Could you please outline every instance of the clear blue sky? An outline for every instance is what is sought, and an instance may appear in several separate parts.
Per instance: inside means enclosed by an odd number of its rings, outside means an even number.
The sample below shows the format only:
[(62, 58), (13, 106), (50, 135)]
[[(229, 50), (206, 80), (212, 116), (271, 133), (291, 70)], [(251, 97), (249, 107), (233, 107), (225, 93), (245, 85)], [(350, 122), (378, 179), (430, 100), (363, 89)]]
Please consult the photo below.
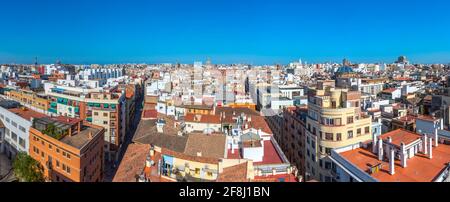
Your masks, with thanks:
[(414, 62), (432, 63), (437, 62), (450, 63), (450, 1), (446, 0), (273, 0), (107, 0), (79, 0), (75, 1), (57, 0), (0, 0), (0, 63), (33, 63), (34, 57), (38, 55), (41, 63), (53, 63), (59, 58), (65, 63), (115, 63), (138, 62), (158, 63), (163, 62), (178, 62), (190, 63), (210, 57), (214, 63), (231, 63), (246, 62), (256, 64), (287, 63), (300, 58), (310, 62), (340, 61), (345, 57), (354, 62), (393, 62), (399, 55), (406, 55)]

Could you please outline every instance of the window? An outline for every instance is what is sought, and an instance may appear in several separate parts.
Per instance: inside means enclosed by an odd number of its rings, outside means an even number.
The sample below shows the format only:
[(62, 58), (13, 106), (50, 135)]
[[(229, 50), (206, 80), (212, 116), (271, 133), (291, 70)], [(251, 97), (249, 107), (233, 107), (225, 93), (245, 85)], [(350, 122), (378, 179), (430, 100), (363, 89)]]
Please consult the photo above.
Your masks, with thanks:
[(60, 163), (59, 160), (56, 160), (56, 167), (60, 168), (58, 167), (60, 167)]
[(105, 117), (108, 117), (108, 113), (103, 113), (104, 118)]
[(25, 148), (26, 147), (25, 142), (25, 140), (19, 137), (19, 145), (23, 148)]
[(52, 146), (53, 145), (49, 144), (49, 150), (52, 150)]
[(354, 138), (353, 137), (353, 131), (351, 130), (349, 131), (348, 132), (348, 139)]
[(98, 112), (94, 112), (94, 115), (97, 116), (98, 116)]
[(103, 121), (103, 124), (106, 125), (108, 124), (108, 121)]
[(325, 151), (327, 155), (331, 155), (331, 148), (325, 148)]
[(15, 142), (17, 142), (17, 134), (15, 134), (15, 133), (11, 131), (11, 139)]
[(10, 120), (7, 116), (6, 119), (5, 119), (7, 123), (10, 123)]
[(200, 168), (195, 168), (195, 174), (198, 175), (200, 174)]
[(59, 153), (60, 152), (59, 148), (56, 148), (56, 152)]
[(41, 157), (44, 158), (45, 156), (44, 152), (42, 150), (41, 152)]
[(67, 153), (66, 156), (69, 160), (71, 157), (69, 153)]
[(337, 141), (341, 141), (342, 139), (341, 135), (342, 137), (342, 134), (341, 133), (337, 133), (336, 137)]
[(16, 122), (12, 121), (11, 120), (11, 125), (17, 128), (18, 126)]
[(19, 126), (19, 128), (22, 132), (26, 133), (26, 129), (22, 126)]
[(69, 168), (67, 165), (66, 170), (66, 172), (70, 174), (71, 172), (70, 166)]
[(365, 134), (371, 133), (370, 132), (370, 128), (369, 127), (365, 127)]
[(358, 128), (357, 131), (357, 136), (360, 136), (361, 134), (361, 130), (362, 132), (361, 128)]
[(354, 117), (353, 116), (349, 116), (348, 118), (347, 116), (347, 124), (351, 124), (355, 121), (353, 121)]
[(325, 136), (326, 140), (332, 141), (333, 139), (333, 134), (331, 133), (325, 133)]
[(336, 118), (334, 121), (335, 125), (337, 126), (341, 126), (342, 124), (342, 119), (340, 118)]

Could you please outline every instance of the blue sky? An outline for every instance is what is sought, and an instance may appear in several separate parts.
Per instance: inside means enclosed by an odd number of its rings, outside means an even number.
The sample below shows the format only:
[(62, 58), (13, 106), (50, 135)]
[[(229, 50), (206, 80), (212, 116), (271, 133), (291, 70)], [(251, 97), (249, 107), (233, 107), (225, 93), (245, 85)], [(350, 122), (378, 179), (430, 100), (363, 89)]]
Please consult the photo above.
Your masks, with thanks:
[(243, 62), (257, 64), (287, 63), (301, 58), (305, 61), (313, 62), (340, 61), (345, 57), (354, 62), (391, 62), (401, 55), (407, 55), (413, 62), (430, 63), (450, 63), (450, 14), (449, 16), (450, 1), (444, 0), (260, 0), (113, 0), (106, 1), (92, 0), (63, 1), (59, 0), (1, 0), (0, 5), (0, 63), (32, 63), (36, 55), (41, 63), (52, 63), (59, 59), (66, 63), (112, 63), (145, 62), (149, 63), (176, 62), (190, 63), (210, 57), (214, 63), (236, 63)]

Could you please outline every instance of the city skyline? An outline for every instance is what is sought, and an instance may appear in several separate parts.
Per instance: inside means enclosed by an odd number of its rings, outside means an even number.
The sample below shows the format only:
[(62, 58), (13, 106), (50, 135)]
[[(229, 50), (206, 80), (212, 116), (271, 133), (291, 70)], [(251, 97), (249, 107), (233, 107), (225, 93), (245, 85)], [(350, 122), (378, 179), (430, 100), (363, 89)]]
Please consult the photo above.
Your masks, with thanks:
[(23, 0), (0, 3), (4, 11), (0, 24), (6, 31), (0, 33), (0, 63), (34, 63), (34, 58), (38, 57), (40, 63), (54, 63), (57, 59), (65, 63), (88, 64), (137, 63), (191, 63), (211, 58), (213, 63), (227, 64), (234, 63), (245, 63), (258, 65), (279, 63), (284, 64), (301, 59), (310, 63), (329, 62), (341, 62), (344, 57), (356, 63), (390, 63), (396, 60), (398, 56), (405, 55), (414, 63), (450, 63), (450, 51), (450, 17), (444, 13), (450, 2), (438, 0), (424, 1), (368, 1), (362, 2), (350, 0), (341, 2), (323, 0), (314, 2), (296, 1), (219, 1), (209, 2), (200, 0), (163, 2), (135, 0), (131, 2), (118, 1), (95, 1), (60, 2), (49, 0), (39, 2)]

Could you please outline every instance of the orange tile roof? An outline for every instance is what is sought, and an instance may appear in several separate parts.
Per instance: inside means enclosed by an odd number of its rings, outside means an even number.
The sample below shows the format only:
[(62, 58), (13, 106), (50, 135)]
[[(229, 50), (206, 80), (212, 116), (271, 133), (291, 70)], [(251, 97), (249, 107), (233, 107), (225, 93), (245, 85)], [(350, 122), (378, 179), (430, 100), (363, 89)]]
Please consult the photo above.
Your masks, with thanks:
[(442, 171), (450, 161), (450, 145), (441, 144), (437, 147), (433, 147), (433, 158), (431, 159), (420, 153), (410, 159), (407, 160), (407, 168), (401, 168), (401, 162), (397, 160), (395, 162), (395, 175), (389, 175), (389, 163), (384, 161), (379, 161), (377, 155), (367, 150), (360, 148), (341, 153), (339, 154), (347, 160), (362, 170), (368, 173), (369, 167), (382, 163), (382, 169), (378, 172), (370, 175), (381, 182), (432, 182)]
[(127, 149), (122, 160), (114, 177), (112, 182), (136, 182), (136, 175), (140, 175), (145, 167), (145, 162), (150, 150), (150, 145), (144, 144), (130, 144)]
[(217, 182), (248, 182), (250, 181), (247, 176), (247, 167), (249, 162), (245, 162), (234, 166), (228, 167), (223, 169), (223, 172), (218, 175)]
[(27, 120), (31, 120), (31, 118), (41, 118), (48, 117), (47, 115), (43, 114), (27, 108), (12, 108), (14, 109), (9, 109), (10, 112), (14, 113), (19, 116)]
[(272, 130), (271, 130), (266, 121), (264, 117), (262, 116), (251, 116), (251, 122), (249, 123), (248, 124), (250, 128), (253, 128), (258, 130), (260, 129), (264, 132), (269, 134), (273, 134)]
[(255, 176), (254, 182), (281, 182), (279, 181), (288, 182), (298, 182), (298, 179), (294, 176), (296, 175), (290, 174), (278, 174), (278, 175), (260, 176)]
[(403, 143), (407, 145), (421, 138), (421, 135), (402, 129), (398, 129), (384, 134), (379, 137), (383, 139), (383, 141), (387, 141), (388, 137), (391, 137), (392, 139), (392, 144), (399, 146)]
[(188, 122), (206, 123), (219, 124), (221, 123), (221, 120), (219, 115), (201, 115), (191, 114), (187, 114), (184, 118), (185, 121)]

